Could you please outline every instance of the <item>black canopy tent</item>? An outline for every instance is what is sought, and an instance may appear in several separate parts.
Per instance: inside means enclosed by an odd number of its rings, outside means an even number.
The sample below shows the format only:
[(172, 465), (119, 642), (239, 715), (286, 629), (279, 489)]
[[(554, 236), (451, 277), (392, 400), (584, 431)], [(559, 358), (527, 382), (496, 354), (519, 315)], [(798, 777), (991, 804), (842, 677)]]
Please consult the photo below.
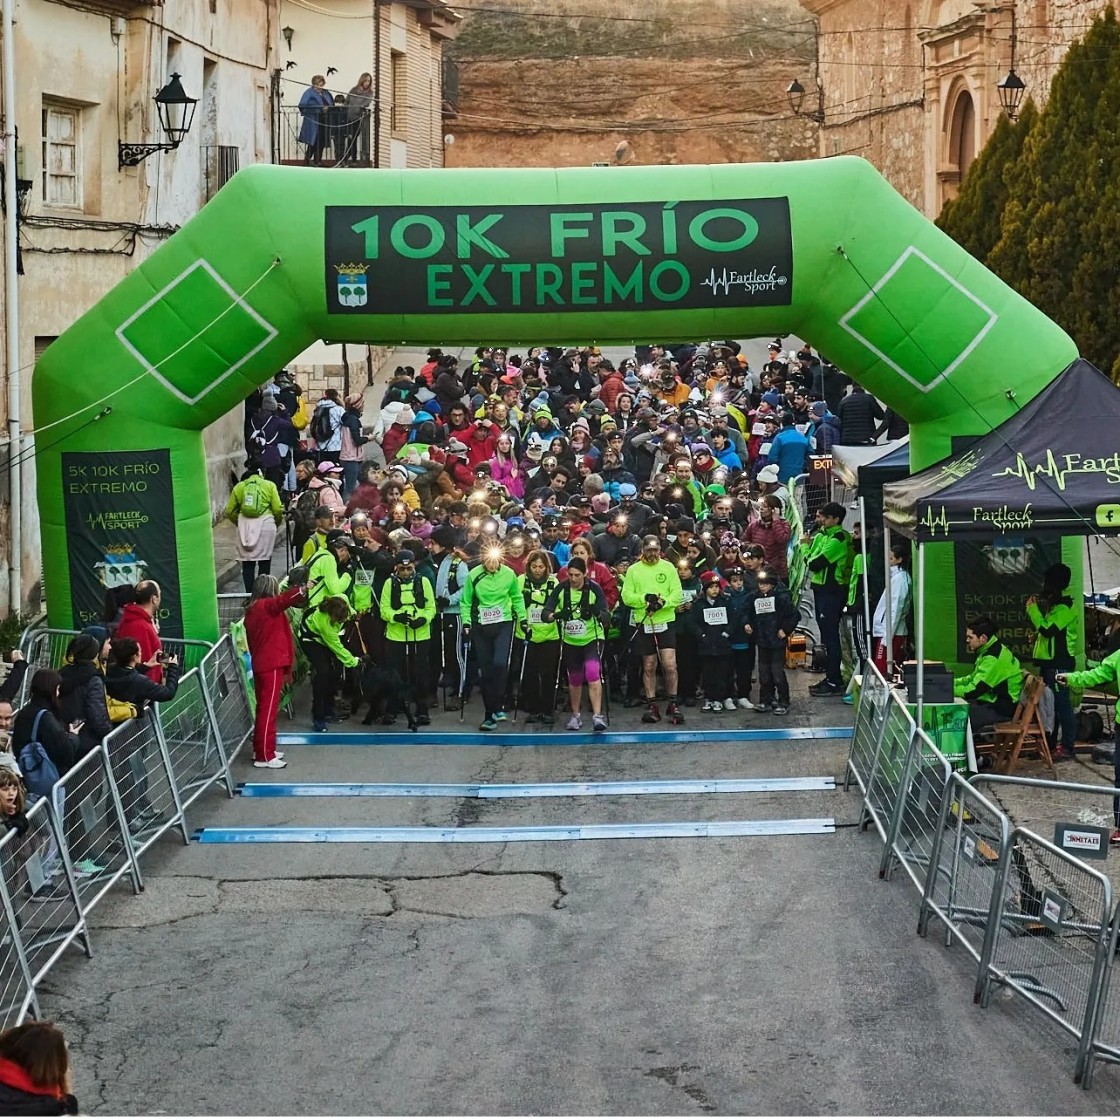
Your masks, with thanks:
[(1088, 362), (1078, 360), (1020, 411), (985, 436), (969, 442), (961, 451), (917, 474), (884, 486), (884, 517), (889, 528), (917, 541), (986, 539), (1001, 533), (1043, 533), (1068, 536), (1120, 532), (1120, 389)]
[[(1061, 556), (1061, 537), (1120, 533), (1120, 435), (1116, 434), (1120, 407), (1120, 389), (1088, 362), (1077, 360), (1021, 410), (988, 434), (962, 443), (950, 457), (913, 476), (884, 485), (884, 526), (917, 542), (916, 581), (917, 702), (920, 720), (923, 686), (924, 638), (924, 543), (955, 542), (957, 574), (975, 578), (980, 571), (997, 585), (1003, 601), (1021, 601), (1025, 585), (1037, 590), (1042, 570)], [(965, 594), (958, 578), (957, 610), (966, 609), (973, 597)]]

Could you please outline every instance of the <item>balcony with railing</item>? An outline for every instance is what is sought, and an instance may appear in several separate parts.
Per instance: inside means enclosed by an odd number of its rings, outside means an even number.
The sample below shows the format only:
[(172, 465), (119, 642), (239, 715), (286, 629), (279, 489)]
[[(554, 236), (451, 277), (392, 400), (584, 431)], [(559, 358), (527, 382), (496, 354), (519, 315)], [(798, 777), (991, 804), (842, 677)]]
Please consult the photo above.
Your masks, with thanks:
[(306, 118), (297, 105), (278, 106), (274, 123), (276, 135), (276, 162), (283, 164), (313, 164), (325, 166), (371, 167), (372, 110), (366, 110), (354, 120), (348, 120), (348, 106), (344, 103), (311, 112)]

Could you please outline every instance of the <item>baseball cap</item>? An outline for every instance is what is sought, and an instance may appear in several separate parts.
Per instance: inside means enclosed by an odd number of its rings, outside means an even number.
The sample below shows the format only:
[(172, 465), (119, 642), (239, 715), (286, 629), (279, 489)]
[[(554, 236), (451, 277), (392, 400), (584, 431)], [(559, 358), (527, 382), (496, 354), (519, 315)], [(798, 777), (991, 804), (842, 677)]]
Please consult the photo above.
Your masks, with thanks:
[(395, 557), (395, 562), (397, 566), (408, 564), (413, 564), (415, 561), (415, 555), (409, 550), (405, 549), (398, 552)]

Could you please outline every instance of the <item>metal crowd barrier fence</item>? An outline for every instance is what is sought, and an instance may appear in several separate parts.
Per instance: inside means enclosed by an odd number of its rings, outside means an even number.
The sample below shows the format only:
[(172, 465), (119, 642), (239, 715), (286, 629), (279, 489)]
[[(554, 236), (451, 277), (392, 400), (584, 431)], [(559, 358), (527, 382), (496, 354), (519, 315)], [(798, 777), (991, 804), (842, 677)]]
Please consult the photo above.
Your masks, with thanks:
[(855, 778), (862, 794), (866, 794), (868, 780), (874, 767), (891, 692), (889, 684), (874, 664), (869, 661), (864, 665), (855, 715), (852, 739), (843, 788), (846, 793), (850, 788), (851, 780)]
[(182, 803), (171, 762), (157, 719), (157, 712), (150, 710), (118, 726), (104, 742), (119, 791), (120, 799), (135, 856), (139, 857), (168, 832), (178, 826), (185, 844), (189, 842), (189, 832), (184, 818)]
[(897, 806), (903, 793), (906, 765), (916, 728), (914, 718), (906, 706), (892, 691), (888, 698), (877, 750), (868, 776), (860, 824), (865, 828), (869, 819), (874, 824), (884, 842), (889, 844), (891, 828)]
[(918, 926), (918, 935), (926, 937), (931, 916), (936, 916), (944, 923), (946, 947), (957, 938), (976, 961), (980, 962), (998, 879), (998, 869), (1004, 852), (1008, 849), (1011, 827), (1007, 817), (996, 805), (971, 785), (964, 774), (953, 773), (944, 795), (931, 845)]
[(253, 737), (254, 721), (244, 678), (238, 665), (238, 655), (228, 634), (204, 658), (199, 671), (227, 766), (235, 759), (242, 748)]
[[(144, 888), (139, 860), (168, 833), (177, 830), (186, 844), (190, 842), (185, 811), (208, 789), (220, 782), (231, 797), (234, 789), (228, 764), (252, 733), (253, 720), (229, 635), (215, 646), (195, 642), (181, 643), (182, 650), (198, 650), (200, 665), (183, 675), (175, 698), (115, 727), (106, 739), (59, 778), (50, 797), (39, 799), (28, 811), (29, 830), (22, 836), (10, 829), (0, 840), (0, 1028), (18, 1023), (29, 1014), (40, 1015), (37, 987), (70, 945), (77, 943), (90, 955), (88, 916), (116, 885), (127, 880), (135, 893)], [(67, 645), (72, 633), (36, 631), (29, 644), (45, 658)]]
[(978, 977), (980, 1003), (987, 1008), (993, 984), (1006, 985), (1079, 1041), (1074, 1076), (1081, 1078), (1089, 1051), (1094, 1019), (1112, 937), (1112, 890), (1108, 877), (1026, 829), (1015, 828), (1003, 856)]
[[(1101, 829), (1104, 850), (1108, 845), (1108, 834), (1115, 828), (1113, 808), (1114, 799), (1120, 798), (1120, 790), (1108, 785), (1039, 779), (1010, 775), (983, 773), (973, 777), (970, 782), (976, 787), (988, 787), (990, 796), (1016, 824), (1048, 839), (1054, 839), (1058, 825), (1087, 826), (1087, 830)], [(1019, 790), (1026, 791), (1027, 796), (1016, 796)]]
[(62, 816), (65, 839), (73, 863), (82, 914), (87, 915), (109, 890), (126, 876), (130, 878), (134, 894), (143, 889), (142, 877), (134, 851), (120, 794), (110, 766), (106, 745), (102, 743), (82, 758), (55, 784), (55, 802)]
[[(64, 662), (66, 651), (71, 641), (80, 632), (75, 630), (38, 628), (25, 631), (20, 647), (28, 664), (28, 670), (20, 690), (17, 706), (22, 706), (26, 701), (32, 676), (38, 668), (60, 668)], [(167, 637), (160, 640), (167, 656), (177, 656), (183, 674), (198, 666), (208, 651), (213, 647), (211, 643), (199, 640)]]
[(901, 789), (880, 864), (880, 877), (889, 879), (896, 862), (903, 867), (920, 893), (924, 892), (927, 871), (931, 863), (940, 828), (941, 812), (946, 790), (953, 772), (952, 765), (922, 729), (917, 729), (913, 736), (903, 771)]
[(170, 763), (175, 785), (179, 793), (182, 808), (187, 808), (210, 785), (225, 780), (229, 796), (233, 797), (233, 788), (215, 719), (206, 695), (200, 669), (193, 669), (180, 679), (175, 697), (158, 705), (158, 723)]
[[(57, 793), (38, 800), (27, 812), (28, 830), (22, 835), (11, 829), (0, 842), (0, 868), (4, 892), (13, 917), (14, 934), (22, 943), (33, 987), (39, 984), (73, 941), (80, 941), (87, 956), (91, 955), (87, 924), (82, 912), (74, 870), (56, 809), (63, 802)], [(26, 1013), (32, 997), (28, 992), (20, 1009), (20, 1016)]]
[(1120, 1064), (1120, 989), (1116, 981), (1116, 955), (1120, 948), (1120, 904), (1118, 904), (1112, 919), (1103, 980), (1098, 995), (1089, 1045), (1086, 1050), (1084, 1063), (1081, 1072), (1081, 1083), (1084, 1089), (1091, 1088), (1097, 1062)]
[(224, 634), (228, 629), (231, 623), (242, 618), (250, 598), (247, 593), (218, 593), (217, 599), (219, 626), (219, 631)]

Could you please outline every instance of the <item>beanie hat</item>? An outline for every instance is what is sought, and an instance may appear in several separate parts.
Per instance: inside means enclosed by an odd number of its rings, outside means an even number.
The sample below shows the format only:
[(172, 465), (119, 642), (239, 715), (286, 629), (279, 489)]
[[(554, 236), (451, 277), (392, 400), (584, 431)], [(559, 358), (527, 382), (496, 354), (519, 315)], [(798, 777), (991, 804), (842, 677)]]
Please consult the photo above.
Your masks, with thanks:
[(278, 402), (274, 394), (267, 394), (263, 396), (262, 405), (262, 410), (270, 413), (278, 411)]
[(810, 406), (809, 410), (811, 414), (819, 418), (823, 418), (827, 411), (827, 407), (824, 401), (815, 401)]
[(772, 464), (763, 468), (757, 476), (757, 480), (762, 483), (775, 483), (779, 482), (779, 474), (777, 465)]
[(713, 583), (719, 583), (721, 578), (718, 572), (711, 570), (703, 573), (700, 577), (700, 582), (702, 586), (706, 587)]
[(356, 393), (345, 398), (345, 405), (349, 408), (361, 411), (364, 404), (364, 395), (360, 393)]
[(622, 483), (619, 487), (619, 494), (620, 498), (636, 497), (637, 493), (637, 489), (635, 485), (631, 483)]
[(413, 411), (407, 404), (400, 408), (394, 421), (395, 424), (403, 426), (410, 426), (414, 423), (416, 418)]
[(451, 549), (455, 547), (457, 536), (455, 531), (450, 525), (438, 525), (432, 531), (429, 539), (444, 549)]

